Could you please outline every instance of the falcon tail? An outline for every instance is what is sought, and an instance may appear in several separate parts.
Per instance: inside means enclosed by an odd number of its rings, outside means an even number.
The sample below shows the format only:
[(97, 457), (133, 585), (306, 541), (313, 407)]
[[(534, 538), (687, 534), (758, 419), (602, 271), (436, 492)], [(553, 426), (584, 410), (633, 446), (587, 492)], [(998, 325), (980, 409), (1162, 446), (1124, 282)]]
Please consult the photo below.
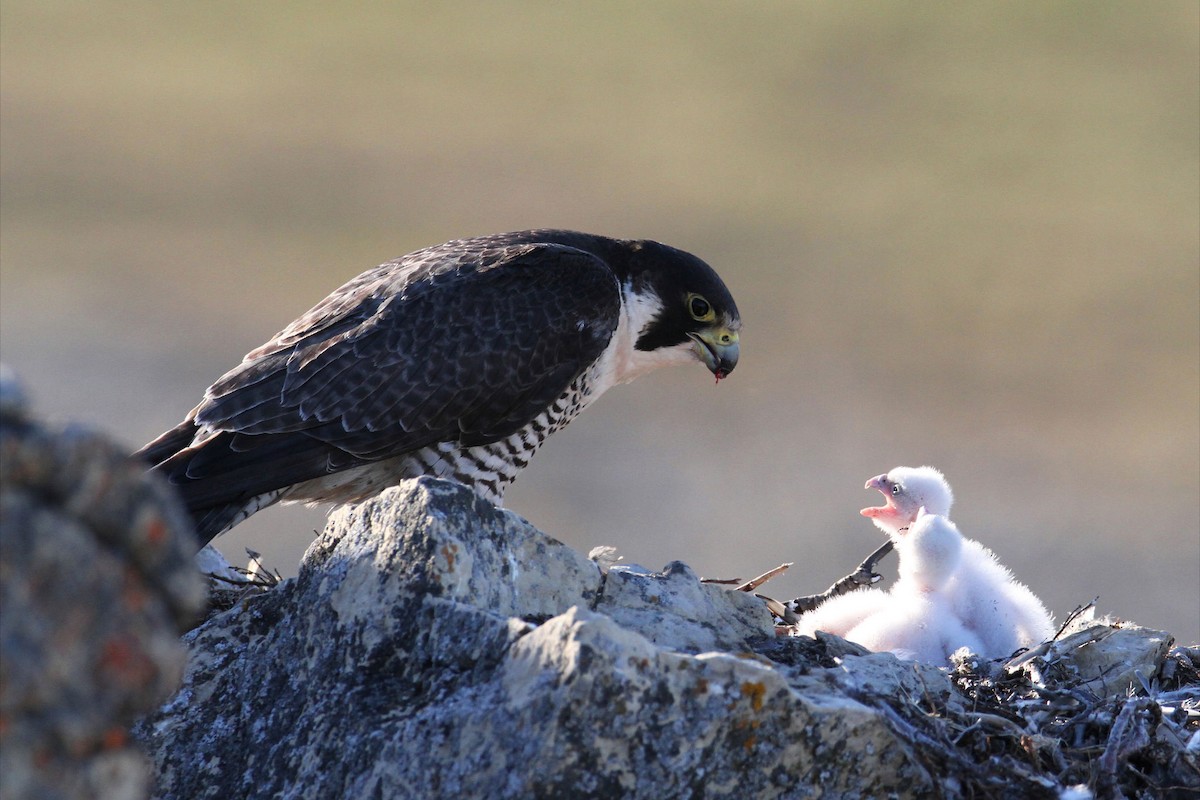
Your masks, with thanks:
[(218, 535), (242, 521), (258, 510), (276, 501), (281, 493), (275, 492), (247, 500), (242, 498), (235, 501), (198, 504), (185, 487), (177, 484), (164, 469), (165, 463), (192, 446), (197, 428), (192, 420), (188, 419), (144, 446), (133, 454), (133, 458), (144, 461), (154, 471), (161, 471), (181, 494), (194, 525), (198, 549), (202, 548)]
[(189, 418), (174, 428), (167, 431), (135, 452), (132, 457), (143, 461), (152, 467), (156, 466), (191, 444), (196, 431), (196, 424)]

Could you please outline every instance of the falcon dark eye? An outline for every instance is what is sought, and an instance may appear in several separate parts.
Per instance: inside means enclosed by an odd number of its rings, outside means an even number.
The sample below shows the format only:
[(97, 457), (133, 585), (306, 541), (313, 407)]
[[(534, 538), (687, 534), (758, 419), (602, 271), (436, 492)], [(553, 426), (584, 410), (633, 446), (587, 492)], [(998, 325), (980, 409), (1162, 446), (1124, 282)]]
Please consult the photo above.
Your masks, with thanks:
[(706, 299), (699, 295), (691, 293), (688, 297), (688, 302), (689, 310), (693, 318), (699, 321), (709, 321), (714, 319), (715, 315), (710, 305)]

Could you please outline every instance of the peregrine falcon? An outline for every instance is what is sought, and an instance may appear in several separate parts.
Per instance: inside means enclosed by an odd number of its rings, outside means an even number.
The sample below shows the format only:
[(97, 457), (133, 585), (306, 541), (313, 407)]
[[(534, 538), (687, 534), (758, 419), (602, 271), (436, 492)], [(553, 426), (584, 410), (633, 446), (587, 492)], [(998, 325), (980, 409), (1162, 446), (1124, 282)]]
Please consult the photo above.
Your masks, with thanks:
[(740, 313), (720, 277), (700, 258), (652, 240), (620, 240), (565, 230), (535, 230), (456, 240), (417, 251), (367, 271), (343, 285), (216, 381), (182, 422), (135, 453), (180, 490), (203, 544), (274, 502), (349, 503), (361, 501), (406, 478), (430, 475), (458, 481), (499, 506), (505, 489), (550, 434), (564, 426), (606, 390), (658, 367), (699, 361), (720, 380), (734, 370), (739, 354)]

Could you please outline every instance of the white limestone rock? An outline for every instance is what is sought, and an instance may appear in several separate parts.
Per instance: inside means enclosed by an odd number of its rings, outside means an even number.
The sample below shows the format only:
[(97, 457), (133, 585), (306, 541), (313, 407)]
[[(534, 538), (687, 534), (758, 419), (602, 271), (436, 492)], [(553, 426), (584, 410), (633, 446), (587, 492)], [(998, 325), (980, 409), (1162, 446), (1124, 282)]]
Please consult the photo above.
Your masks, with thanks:
[[(874, 653), (835, 638), (772, 637), (768, 612), (750, 595), (700, 583), (692, 571), (676, 561), (660, 573), (613, 563), (607, 569), (455, 485), (423, 477), (337, 515), (307, 553), (299, 575), (208, 620), (186, 638), (190, 653), (183, 689), (137, 731), (155, 761), (158, 796), (166, 798), (307, 797), (669, 798), (1051, 797), (1060, 780), (1050, 742), (1032, 763), (1026, 749), (1029, 730), (992, 713), (1007, 729), (981, 728), (976, 700), (961, 694), (946, 670)], [(1080, 771), (1061, 776), (1078, 783)]]
[[(496, 510), (456, 485), (421, 478), (338, 515), (309, 550), (299, 576), (212, 619), (187, 637), (191, 653), (183, 689), (139, 730), (156, 763), (159, 796), (195, 798), (241, 796), (723, 797), (909, 796), (934, 784), (912, 749), (878, 710), (844, 695), (836, 677), (804, 677), (808, 667), (785, 667), (746, 651), (694, 653), (726, 642), (745, 646), (769, 625), (769, 616), (747, 595), (701, 585), (689, 568), (675, 564), (662, 575), (607, 576), (602, 593), (599, 567), (507, 512)], [(799, 641), (783, 645), (797, 659)]]
[(702, 583), (697, 575), (684, 563), (678, 561), (668, 564), (660, 574), (619, 567), (610, 568), (595, 609), (619, 624), (642, 635), (661, 646), (693, 653), (718, 649), (727, 650), (746, 649), (755, 638), (767, 638), (774, 635), (773, 621), (764, 603), (749, 593), (732, 591), (719, 585)]

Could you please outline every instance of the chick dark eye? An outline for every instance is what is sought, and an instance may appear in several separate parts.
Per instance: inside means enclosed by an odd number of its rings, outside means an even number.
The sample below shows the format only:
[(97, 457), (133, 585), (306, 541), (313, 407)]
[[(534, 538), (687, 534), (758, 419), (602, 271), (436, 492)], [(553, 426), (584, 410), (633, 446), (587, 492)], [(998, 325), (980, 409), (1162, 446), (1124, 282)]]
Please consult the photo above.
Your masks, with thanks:
[(891, 488), (891, 494), (894, 496), (898, 496), (901, 492), (901, 488), (899, 484), (894, 484)]
[(694, 319), (701, 321), (706, 321), (712, 319), (714, 315), (711, 307), (707, 300), (701, 296), (693, 294), (689, 296), (689, 310)]

